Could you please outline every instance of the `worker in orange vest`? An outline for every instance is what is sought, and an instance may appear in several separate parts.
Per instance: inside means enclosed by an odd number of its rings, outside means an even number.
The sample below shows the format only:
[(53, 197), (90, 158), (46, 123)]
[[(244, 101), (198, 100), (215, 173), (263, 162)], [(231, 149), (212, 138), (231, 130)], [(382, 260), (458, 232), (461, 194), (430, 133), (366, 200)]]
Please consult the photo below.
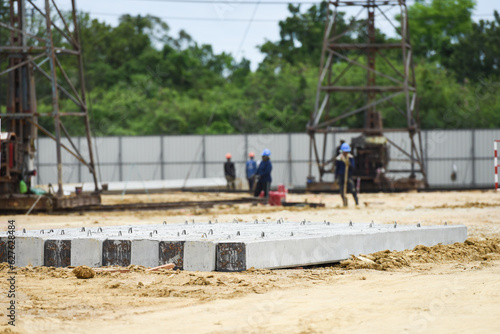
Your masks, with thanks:
[(230, 153), (227, 153), (226, 156), (227, 161), (225, 162), (224, 167), (224, 172), (227, 183), (227, 189), (231, 189), (234, 190), (235, 188), (235, 179), (236, 175), (235, 170), (235, 166), (233, 162), (231, 161), (231, 157), (232, 157)]

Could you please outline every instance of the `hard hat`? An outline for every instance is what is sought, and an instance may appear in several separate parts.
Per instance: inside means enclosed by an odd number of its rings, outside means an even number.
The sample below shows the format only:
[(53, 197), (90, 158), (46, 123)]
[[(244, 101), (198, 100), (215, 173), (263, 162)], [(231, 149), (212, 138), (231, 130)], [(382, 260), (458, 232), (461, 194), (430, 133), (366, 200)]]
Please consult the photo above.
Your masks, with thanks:
[(270, 156), (271, 154), (270, 150), (268, 149), (264, 149), (263, 153), (262, 151), (262, 156)]
[(250, 157), (254, 157), (255, 156), (254, 152), (251, 152), (247, 155)]
[(346, 152), (351, 152), (351, 149), (348, 143), (343, 143), (340, 148), (341, 151)]
[(229, 159), (233, 156), (229, 153), (226, 154), (226, 159)]

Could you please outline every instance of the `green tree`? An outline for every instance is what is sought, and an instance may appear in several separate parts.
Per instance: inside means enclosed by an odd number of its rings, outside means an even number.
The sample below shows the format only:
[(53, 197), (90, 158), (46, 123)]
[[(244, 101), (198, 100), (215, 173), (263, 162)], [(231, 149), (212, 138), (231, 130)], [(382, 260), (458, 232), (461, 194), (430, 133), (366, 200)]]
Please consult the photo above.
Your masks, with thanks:
[(500, 17), (497, 11), (494, 11), (494, 21), (486, 21), (482, 20), (477, 23), (473, 23), (472, 28), (466, 35), (460, 38), (458, 43), (453, 45), (450, 57), (443, 60), (443, 65), (454, 72), (459, 81), (471, 80), (476, 83), (482, 81), (488, 80), (488, 78), (492, 78), (496, 79), (500, 77)]
[[(298, 6), (289, 5), (290, 16), (279, 23), (281, 37), (276, 41), (267, 41), (259, 47), (265, 57), (256, 70), (251, 72), (249, 60), (235, 61), (231, 54), (217, 54), (210, 45), (198, 44), (185, 30), (173, 37), (166, 22), (152, 16), (122, 16), (117, 26), (111, 26), (94, 19), (89, 14), (79, 13), (91, 120), (96, 135), (193, 134), (250, 133), (255, 132), (303, 132), (314, 106), (327, 8), (327, 2), (303, 10)], [(471, 13), (475, 3), (471, 0), (434, 0), (427, 2), (419, 0), (409, 8), (410, 32), (416, 58), (415, 67), (422, 124), (423, 128), (499, 127), (500, 123), (497, 114), (500, 104), (498, 100), (500, 85), (496, 84), (499, 76), (500, 17), (496, 12), (494, 21), (471, 22)], [(45, 78), (37, 79), (38, 110), (42, 113), (51, 112), (51, 94)], [(384, 127), (406, 126), (397, 109), (387, 103), (377, 106), (384, 116)], [(337, 84), (353, 86), (366, 84), (366, 70), (353, 66)], [(350, 106), (357, 99), (347, 93), (334, 93), (329, 102), (336, 106), (337, 113)], [(339, 42), (366, 42), (366, 25), (359, 24), (349, 33), (345, 34)], [(77, 78), (78, 69), (75, 57), (59, 57), (70, 78)], [(356, 128), (363, 126), (363, 117), (361, 113), (357, 117), (347, 118), (338, 125)], [(84, 134), (80, 120), (65, 119), (65, 126), (74, 133)], [(344, 13), (339, 13), (337, 19), (337, 31), (343, 31), (353, 23), (354, 18), (346, 19)], [(401, 55), (394, 50), (384, 52), (384, 56), (394, 61), (395, 67), (402, 73)], [(30, 24), (34, 33), (41, 34), (45, 29), (42, 17), (35, 17)], [(60, 111), (76, 111), (76, 106), (61, 94)], [(394, 70), (377, 55), (377, 71), (393, 74)], [(336, 60), (332, 70), (339, 74), (347, 65), (346, 61)], [(40, 118), (42, 125), (50, 130), (54, 129), (51, 118)], [(4, 4), (0, 4), (0, 20), (9, 22)], [(377, 30), (376, 40), (380, 43), (392, 40)], [(385, 77), (377, 77), (377, 85), (391, 84)], [(400, 109), (406, 106), (402, 97), (393, 101)], [(68, 43), (56, 31), (53, 38), (60, 43)], [(365, 101), (361, 98), (353, 108), (362, 106)], [(0, 30), (0, 40), (9, 36)], [(5, 92), (5, 79), (0, 89)], [(367, 63), (361, 56), (358, 61)]]
[[(291, 4), (288, 7), (291, 16), (279, 22), (280, 30), (280, 40), (275, 42), (268, 41), (260, 46), (260, 51), (266, 55), (264, 61), (266, 62), (278, 59), (294, 64), (305, 63), (318, 63), (321, 55), (322, 45), (326, 19), (327, 15), (327, 2), (323, 1), (319, 6), (314, 5), (304, 12), (300, 12), (300, 5), (295, 6)], [(339, 13), (339, 21), (342, 26), (346, 26), (343, 20), (344, 13)]]
[(430, 3), (423, 0), (417, 0), (414, 4), (408, 8), (408, 18), (412, 48), (416, 57), (423, 58), (427, 61), (436, 61), (440, 63), (450, 55), (453, 44), (456, 44), (460, 38), (466, 35), (472, 29), (472, 12), (476, 4), (476, 0), (432, 0)]

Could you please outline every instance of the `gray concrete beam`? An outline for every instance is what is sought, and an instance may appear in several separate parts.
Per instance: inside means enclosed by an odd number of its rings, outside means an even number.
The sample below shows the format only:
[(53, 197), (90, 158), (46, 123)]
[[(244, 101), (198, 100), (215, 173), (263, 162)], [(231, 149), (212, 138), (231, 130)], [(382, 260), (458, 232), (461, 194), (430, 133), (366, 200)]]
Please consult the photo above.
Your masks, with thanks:
[[(133, 226), (120, 226), (16, 232), (16, 265), (76, 266), (84, 264), (92, 267), (113, 265), (126, 266), (133, 264), (151, 267), (168, 263), (175, 263), (177, 269), (207, 271), (239, 271), (251, 268), (280, 268), (334, 262), (346, 259), (352, 255), (365, 254), (387, 249), (392, 250), (411, 249), (418, 245), (432, 246), (439, 243), (446, 244), (464, 241), (467, 237), (467, 228), (461, 225), (423, 226), (415, 226), (388, 224), (351, 223), (333, 224), (326, 222), (287, 222), (281, 220), (270, 222), (249, 222), (207, 223), (164, 224)], [(0, 242), (6, 238), (6, 233), (0, 234)]]

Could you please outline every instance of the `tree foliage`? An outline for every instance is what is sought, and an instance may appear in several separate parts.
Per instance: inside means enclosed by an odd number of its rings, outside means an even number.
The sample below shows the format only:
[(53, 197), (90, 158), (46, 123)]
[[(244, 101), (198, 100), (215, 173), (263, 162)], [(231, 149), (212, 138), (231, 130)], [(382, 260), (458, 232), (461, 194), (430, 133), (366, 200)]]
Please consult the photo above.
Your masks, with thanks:
[(422, 0), (417, 0), (408, 10), (408, 18), (410, 29), (412, 47), (417, 57), (421, 57), (429, 61), (440, 61), (450, 53), (452, 45), (456, 43), (458, 39), (464, 36), (471, 30), (473, 22), (471, 17), (472, 11), (475, 5), (475, 0), (433, 0), (429, 3)]
[(473, 82), (481, 82), (485, 85), (488, 80), (499, 78), (500, 74), (500, 15), (495, 10), (494, 15), (494, 20), (490, 21), (481, 20), (478, 23), (474, 22), (471, 29), (463, 36), (459, 38), (458, 42), (451, 47), (449, 57), (443, 58), (443, 65), (453, 71), (459, 81), (471, 80)]
[[(265, 59), (252, 72), (249, 60), (236, 61), (231, 54), (216, 54), (210, 45), (198, 44), (183, 30), (176, 37), (171, 34), (168, 24), (153, 16), (122, 16), (116, 27), (91, 18), (89, 14), (81, 13), (79, 17), (85, 64), (85, 77), (93, 130), (98, 135), (209, 134), (262, 132), (303, 132), (314, 106), (327, 7), (326, 2), (303, 9), (299, 6), (289, 5), (290, 16), (279, 23), (281, 37), (276, 41), (267, 41), (259, 47)], [(496, 115), (500, 105), (499, 96), (500, 18), (496, 11), (494, 20), (473, 22), (471, 14), (475, 4), (474, 0), (434, 0), (426, 2), (417, 0), (409, 9), (409, 21), (414, 54), (420, 114), (423, 128), (441, 128), (500, 127), (500, 120)], [(38, 112), (51, 112), (50, 88), (42, 78), (37, 84)], [(385, 127), (404, 127), (404, 121), (393, 107), (381, 106)], [(350, 70), (343, 80), (347, 86), (366, 82), (366, 71), (358, 68)], [(78, 74), (76, 60), (60, 57), (69, 77), (75, 78)], [(365, 37), (362, 26), (343, 36), (341, 42), (361, 41)], [(347, 94), (338, 93), (332, 97), (332, 103), (346, 107), (352, 102)], [(337, 21), (340, 30), (355, 22), (343, 13), (339, 13)], [(353, 118), (344, 121), (341, 125), (352, 127), (362, 127), (363, 119)], [(61, 110), (75, 111), (74, 103), (62, 97)], [(83, 134), (83, 127), (75, 120), (65, 126)], [(379, 43), (391, 39), (378, 30), (376, 38)], [(383, 72), (392, 70), (382, 61), (377, 63), (377, 69)], [(339, 72), (347, 65), (344, 61), (334, 63), (334, 71)], [(53, 129), (53, 124), (40, 118), (46, 128)], [(0, 19), (5, 20), (5, 13), (0, 9)], [(63, 43), (62, 37), (55, 34), (55, 39)], [(387, 57), (393, 58), (397, 56), (388, 52)], [(403, 99), (396, 104), (405, 106)]]

